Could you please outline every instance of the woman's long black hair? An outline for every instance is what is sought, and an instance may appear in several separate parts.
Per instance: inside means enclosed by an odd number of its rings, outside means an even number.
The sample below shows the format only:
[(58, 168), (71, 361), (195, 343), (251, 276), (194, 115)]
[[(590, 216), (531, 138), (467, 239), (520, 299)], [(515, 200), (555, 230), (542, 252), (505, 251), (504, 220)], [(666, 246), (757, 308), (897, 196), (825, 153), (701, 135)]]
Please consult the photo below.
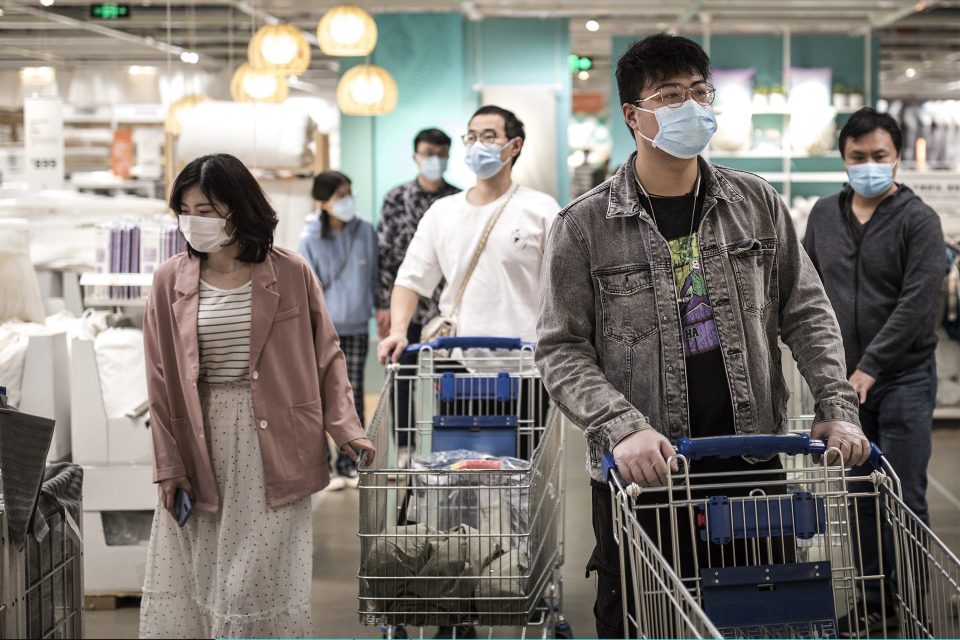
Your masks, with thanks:
[[(189, 163), (178, 175), (173, 185), (169, 205), (177, 215), (181, 215), (182, 200), (186, 192), (193, 187), (198, 187), (211, 203), (218, 203), (226, 207), (235, 230), (235, 237), (240, 246), (239, 260), (250, 263), (263, 262), (272, 249), (275, 229), (278, 223), (278, 216), (268, 201), (260, 185), (243, 163), (234, 156), (226, 154), (214, 154), (200, 157)], [(196, 251), (188, 245), (188, 254), (205, 259), (208, 254)]]
[[(313, 179), (312, 196), (315, 201), (321, 202), (325, 202), (332, 198), (338, 189), (345, 184), (352, 184), (350, 178), (341, 172), (333, 170), (328, 170), (315, 175)], [(319, 215), (320, 227), (320, 237), (325, 239), (330, 237), (331, 233), (329, 213), (321, 208)]]

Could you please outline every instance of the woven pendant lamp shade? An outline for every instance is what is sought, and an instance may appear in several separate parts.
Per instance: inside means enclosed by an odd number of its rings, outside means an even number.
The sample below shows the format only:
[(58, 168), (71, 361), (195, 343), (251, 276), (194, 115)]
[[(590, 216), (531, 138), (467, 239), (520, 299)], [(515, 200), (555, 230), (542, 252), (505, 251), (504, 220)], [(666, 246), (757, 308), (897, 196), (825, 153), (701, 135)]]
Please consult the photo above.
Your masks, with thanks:
[(200, 103), (211, 100), (208, 96), (196, 94), (190, 94), (182, 97), (174, 102), (168, 107), (165, 119), (165, 132), (174, 135), (179, 135), (181, 131), (181, 119), (185, 113)]
[(286, 76), (268, 71), (255, 70), (245, 63), (239, 66), (231, 79), (231, 94), (234, 100), (240, 102), (281, 102), (287, 98), (289, 91)]
[(348, 70), (339, 81), (337, 89), (337, 102), (342, 113), (346, 115), (368, 116), (389, 114), (395, 109), (398, 99), (398, 89), (395, 81), (388, 71), (378, 66), (365, 64), (356, 66)]
[(289, 24), (265, 25), (258, 30), (248, 44), (248, 62), (253, 69), (270, 71), (285, 75), (299, 75), (308, 69), (311, 58), (310, 47), (300, 30)]
[(347, 57), (360, 57), (368, 55), (376, 46), (378, 32), (374, 19), (365, 10), (349, 5), (340, 5), (332, 8), (324, 14), (317, 26), (317, 38), (320, 49), (325, 55)]

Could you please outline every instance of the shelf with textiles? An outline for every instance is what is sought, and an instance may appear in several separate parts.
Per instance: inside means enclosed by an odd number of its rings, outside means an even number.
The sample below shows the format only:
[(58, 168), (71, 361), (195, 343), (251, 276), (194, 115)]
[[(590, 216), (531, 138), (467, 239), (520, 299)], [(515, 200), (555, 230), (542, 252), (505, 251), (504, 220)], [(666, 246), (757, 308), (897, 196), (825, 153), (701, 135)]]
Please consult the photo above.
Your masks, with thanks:
[[(782, 150), (773, 149), (775, 150), (756, 150), (730, 151), (710, 150), (709, 154), (712, 159), (719, 158), (754, 159), (781, 159), (787, 154)], [(824, 153), (815, 154), (805, 153), (793, 153), (789, 154), (790, 159), (823, 158), (840, 158), (839, 150), (831, 150)]]
[(89, 309), (95, 307), (120, 308), (141, 308), (145, 306), (147, 295), (153, 279), (153, 273), (96, 273), (88, 272), (80, 275), (80, 284), (84, 289), (83, 305)]
[(788, 182), (797, 183), (820, 184), (834, 184), (841, 185), (847, 181), (847, 174), (841, 171), (837, 172), (806, 172), (794, 171), (790, 173), (782, 172), (773, 172), (757, 171), (756, 173), (769, 182), (776, 183), (783, 183)]
[(81, 274), (80, 283), (83, 286), (113, 286), (136, 287), (148, 287), (152, 285), (153, 277), (153, 273), (100, 273), (89, 272)]
[[(751, 116), (777, 115), (788, 116), (793, 114), (794, 110), (787, 106), (779, 106), (775, 107), (750, 107)], [(849, 115), (854, 113), (863, 106), (858, 107), (832, 107), (835, 111), (837, 115)], [(722, 115), (722, 110), (716, 110), (718, 115)]]

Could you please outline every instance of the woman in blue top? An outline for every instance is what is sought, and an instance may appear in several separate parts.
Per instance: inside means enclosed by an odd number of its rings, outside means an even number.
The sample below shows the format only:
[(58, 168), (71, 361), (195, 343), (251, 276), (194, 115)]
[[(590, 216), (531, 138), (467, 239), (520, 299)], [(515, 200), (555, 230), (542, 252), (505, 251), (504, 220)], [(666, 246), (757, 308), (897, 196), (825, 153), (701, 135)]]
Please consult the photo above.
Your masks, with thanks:
[[(377, 237), (374, 227), (368, 222), (357, 217), (349, 177), (337, 171), (326, 171), (314, 176), (312, 192), (317, 208), (308, 218), (299, 243), (299, 251), (311, 266), (320, 281), (327, 306), (340, 339), (340, 345), (346, 359), (349, 380), (352, 385), (355, 405), (359, 416), (364, 417), (364, 370), (369, 343), (369, 322), (375, 310), (378, 282), (377, 258), (378, 254)], [(352, 480), (357, 477), (356, 463), (341, 453), (336, 462), (337, 474)]]

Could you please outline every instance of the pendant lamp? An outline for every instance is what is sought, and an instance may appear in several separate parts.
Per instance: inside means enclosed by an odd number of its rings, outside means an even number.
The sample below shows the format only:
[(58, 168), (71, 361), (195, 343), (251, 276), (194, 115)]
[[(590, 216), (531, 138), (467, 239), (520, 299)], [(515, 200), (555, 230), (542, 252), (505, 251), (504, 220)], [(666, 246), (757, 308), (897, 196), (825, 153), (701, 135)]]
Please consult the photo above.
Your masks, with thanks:
[(233, 75), (231, 82), (231, 94), (234, 100), (240, 102), (281, 102), (287, 98), (289, 91), (286, 76), (269, 71), (257, 70), (245, 63), (239, 66)]
[(201, 103), (210, 100), (208, 96), (196, 94), (190, 94), (182, 97), (175, 101), (168, 107), (165, 119), (165, 132), (175, 136), (180, 135), (183, 115)]
[(317, 36), (319, 47), (324, 54), (332, 56), (360, 57), (368, 55), (376, 46), (377, 38), (377, 27), (373, 18), (364, 10), (354, 6), (346, 5), (340, 5), (332, 8), (324, 14), (318, 24), (317, 31)]
[(398, 99), (398, 90), (396, 82), (387, 70), (374, 65), (363, 64), (351, 68), (342, 76), (337, 87), (337, 102), (342, 113), (346, 115), (368, 116), (389, 114), (395, 109)]
[(248, 46), (248, 62), (253, 69), (270, 71), (284, 75), (299, 75), (307, 70), (311, 57), (310, 46), (299, 29), (289, 24), (263, 25), (254, 35)]

